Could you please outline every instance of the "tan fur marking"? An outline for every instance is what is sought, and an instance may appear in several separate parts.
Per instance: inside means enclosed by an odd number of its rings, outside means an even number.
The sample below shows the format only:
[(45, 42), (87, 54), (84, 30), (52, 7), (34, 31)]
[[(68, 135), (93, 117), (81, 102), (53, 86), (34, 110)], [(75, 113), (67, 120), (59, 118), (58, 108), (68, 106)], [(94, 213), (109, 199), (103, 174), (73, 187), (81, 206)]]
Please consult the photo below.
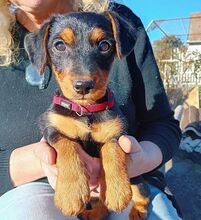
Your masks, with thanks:
[(137, 185), (131, 185), (132, 195), (132, 199), (134, 203), (133, 206), (130, 211), (129, 215), (129, 219), (132, 220), (139, 220), (146, 219), (147, 215), (148, 206), (150, 201), (150, 199), (149, 197), (145, 197), (141, 194), (139, 189)]
[(76, 41), (76, 37), (74, 31), (69, 27), (67, 28), (66, 28), (60, 33), (60, 37), (63, 39), (66, 44), (70, 45), (74, 45)]
[[(106, 91), (108, 78), (108, 74), (106, 71), (104, 72), (99, 71), (95, 73), (91, 74), (94, 76), (82, 76), (80, 77), (75, 74), (73, 74), (70, 66), (69, 68), (62, 71), (58, 71), (56, 67), (52, 64), (52, 68), (55, 75), (57, 81), (65, 97), (71, 100), (73, 100), (79, 104), (93, 104), (99, 99), (103, 97)], [(73, 88), (73, 81), (76, 80), (86, 80), (93, 80), (97, 83), (95, 83), (95, 88), (90, 93), (85, 95), (85, 99), (83, 99), (82, 95), (78, 94)]]
[(90, 210), (85, 210), (82, 214), (81, 212), (81, 216), (83, 219), (92, 220), (98, 220), (103, 219), (108, 216), (109, 212), (109, 211), (102, 201), (98, 198), (92, 198), (90, 201), (90, 203), (92, 207), (92, 209)]
[(55, 75), (57, 80), (62, 81), (65, 75), (65, 73), (61, 71), (58, 71), (55, 66), (56, 65), (51, 64), (53, 65), (51, 66), (53, 71)]
[(90, 34), (89, 39), (90, 43), (92, 44), (96, 44), (102, 40), (103, 39), (104, 39), (106, 35), (105, 31), (101, 28), (97, 27), (95, 27)]
[(122, 57), (120, 46), (118, 42), (118, 38), (117, 35), (118, 37), (117, 25), (114, 18), (113, 19), (113, 15), (109, 12), (107, 12), (107, 14), (111, 22), (113, 33), (116, 44), (116, 50), (118, 58), (121, 59)]
[(88, 180), (88, 176), (84, 165), (80, 158), (78, 153), (80, 146), (76, 143), (65, 138), (60, 138), (57, 142), (52, 145), (57, 150), (57, 158), (56, 165), (58, 170), (58, 174), (56, 186), (54, 199), (56, 207), (60, 209), (64, 215), (70, 216), (74, 216), (82, 212), (84, 208), (86, 203), (89, 199), (90, 194), (89, 189)]
[(43, 41), (42, 43), (43, 49), (45, 52), (44, 51), (45, 60), (46, 62), (42, 64), (44, 65), (41, 66), (41, 70), (40, 68), (39, 73), (40, 75), (44, 74), (45, 68), (47, 63), (47, 48), (48, 36), (50, 25), (48, 25), (45, 30)]
[(101, 143), (105, 143), (111, 139), (115, 137), (120, 135), (123, 130), (123, 124), (121, 120), (122, 119), (117, 118), (110, 120), (109, 120), (105, 122), (101, 122), (96, 124), (92, 124), (92, 128), (91, 126), (92, 132), (92, 136), (94, 140)]
[(105, 71), (106, 72), (100, 71), (95, 74), (94, 75), (93, 80), (96, 82), (94, 91), (91, 95), (91, 100), (92, 98), (95, 103), (96, 101), (104, 96), (106, 92), (108, 81), (108, 77), (109, 73)]
[(76, 95), (76, 93), (74, 89), (73, 88), (73, 81), (75, 77), (72, 73), (71, 74), (70, 68), (60, 71), (53, 65), (52, 64), (52, 68), (55, 75), (55, 77), (60, 88), (65, 97), (71, 100), (74, 100)]
[(89, 127), (84, 123), (71, 117), (61, 115), (51, 112), (49, 113), (48, 114), (49, 124), (54, 127), (58, 130), (63, 134), (70, 138), (76, 139), (81, 138), (79, 139), (85, 140), (90, 131)]
[(101, 174), (100, 183), (100, 187), (101, 191), (100, 194), (101, 198), (105, 203), (109, 210), (117, 211), (121, 211), (127, 207), (130, 201), (132, 196), (131, 189), (127, 173), (127, 160), (125, 152), (119, 147), (117, 141), (112, 141), (103, 145), (102, 149), (101, 150), (101, 157), (103, 169)]

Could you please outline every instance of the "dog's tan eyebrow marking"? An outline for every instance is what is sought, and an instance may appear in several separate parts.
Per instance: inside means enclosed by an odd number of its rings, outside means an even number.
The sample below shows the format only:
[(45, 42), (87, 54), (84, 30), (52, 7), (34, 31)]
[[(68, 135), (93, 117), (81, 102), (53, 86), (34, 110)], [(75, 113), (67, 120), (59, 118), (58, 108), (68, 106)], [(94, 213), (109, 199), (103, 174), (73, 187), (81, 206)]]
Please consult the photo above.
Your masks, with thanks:
[(89, 41), (91, 44), (95, 44), (99, 42), (106, 37), (106, 33), (103, 29), (99, 27), (95, 27), (91, 32), (89, 36)]
[(66, 44), (70, 45), (74, 45), (76, 41), (76, 37), (74, 31), (69, 27), (65, 28), (60, 34), (60, 37), (63, 39)]

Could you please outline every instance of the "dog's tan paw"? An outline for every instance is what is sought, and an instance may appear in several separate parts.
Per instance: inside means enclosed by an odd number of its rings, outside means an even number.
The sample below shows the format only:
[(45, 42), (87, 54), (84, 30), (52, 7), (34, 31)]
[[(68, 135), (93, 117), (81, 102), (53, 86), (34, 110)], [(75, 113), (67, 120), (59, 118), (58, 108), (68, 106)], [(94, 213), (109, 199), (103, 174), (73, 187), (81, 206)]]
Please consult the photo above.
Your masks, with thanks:
[(133, 207), (129, 214), (129, 220), (145, 220), (147, 216), (147, 212), (145, 211), (141, 211), (134, 208), (136, 207)]
[(92, 198), (90, 202), (91, 208), (90, 210), (84, 210), (79, 216), (78, 215), (79, 219), (84, 220), (100, 220), (104, 219), (109, 215), (109, 211), (102, 201), (98, 198)]
[[(60, 209), (63, 214), (67, 216), (75, 216), (82, 212), (84, 210), (85, 206), (85, 205), (89, 200), (90, 195), (89, 188), (87, 185), (83, 184), (77, 184), (67, 185), (61, 184), (57, 189), (55, 192), (54, 200), (55, 202), (55, 206), (59, 209)], [(61, 189), (63, 190), (58, 190)]]
[(133, 204), (129, 214), (130, 220), (142, 220), (146, 219), (148, 210), (148, 208), (150, 201), (150, 192), (147, 184), (143, 183), (140, 183), (136, 185), (131, 185), (132, 192), (133, 196), (132, 200)]
[(106, 213), (102, 213), (98, 210), (96, 209), (92, 209), (94, 210), (86, 210), (78, 216), (80, 218), (78, 219), (85, 220), (101, 220), (105, 218), (109, 213), (110, 212)]
[(132, 195), (131, 189), (129, 184), (128, 182), (122, 183), (124, 182), (118, 182), (118, 180), (115, 184), (114, 182), (112, 183), (111, 181), (111, 184), (107, 184), (106, 194), (105, 195), (105, 204), (109, 210), (116, 211), (118, 212), (121, 211), (127, 207), (131, 199)]

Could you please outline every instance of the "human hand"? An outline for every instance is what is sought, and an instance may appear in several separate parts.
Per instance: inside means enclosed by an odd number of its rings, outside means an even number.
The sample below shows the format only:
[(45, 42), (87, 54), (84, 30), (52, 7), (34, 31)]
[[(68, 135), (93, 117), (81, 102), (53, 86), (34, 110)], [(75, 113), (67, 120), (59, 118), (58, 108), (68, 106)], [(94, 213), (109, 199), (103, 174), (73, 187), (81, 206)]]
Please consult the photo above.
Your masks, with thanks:
[(124, 135), (119, 138), (119, 144), (123, 151), (129, 155), (128, 160), (128, 174), (129, 178), (135, 177), (147, 172), (148, 172), (154, 169), (160, 165), (162, 161), (162, 155), (161, 151), (157, 145), (152, 142), (148, 141), (143, 141), (139, 143), (134, 137)]
[[(40, 159), (42, 169), (44, 173), (44, 176), (47, 176), (49, 182), (53, 189), (55, 189), (58, 172), (55, 163), (56, 165), (56, 151), (52, 147), (48, 145), (47, 141), (43, 138), (42, 138), (40, 142), (41, 144), (36, 146), (35, 152), (36, 156)], [(97, 158), (89, 156), (80, 146), (79, 152), (81, 160), (83, 161), (85, 165), (88, 172), (89, 178), (89, 183), (91, 191), (98, 187), (98, 181), (100, 170), (100, 160)]]
[(44, 138), (42, 138), (39, 143), (36, 147), (34, 152), (36, 156), (40, 161), (41, 167), (44, 174), (47, 178), (49, 183), (54, 190), (56, 186), (57, 175), (58, 173), (56, 166), (56, 157), (57, 155), (55, 149), (50, 146)]

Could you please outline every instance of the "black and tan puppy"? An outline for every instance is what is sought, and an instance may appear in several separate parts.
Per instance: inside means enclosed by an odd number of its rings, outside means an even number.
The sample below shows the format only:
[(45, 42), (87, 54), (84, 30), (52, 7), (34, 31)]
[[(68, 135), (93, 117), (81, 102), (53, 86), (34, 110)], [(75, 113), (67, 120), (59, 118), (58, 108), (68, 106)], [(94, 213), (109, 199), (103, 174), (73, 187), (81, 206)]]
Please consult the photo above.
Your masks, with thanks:
[[(88, 13), (72, 13), (65, 16), (61, 15), (53, 17), (49, 22), (45, 23), (38, 32), (29, 34), (25, 40), (26, 50), (33, 65), (35, 66), (39, 73), (43, 73), (45, 66), (50, 65), (58, 84), (59, 93), (53, 98), (53, 103), (47, 112), (42, 115), (41, 122), (42, 131), (49, 144), (57, 151), (57, 159), (58, 177), (55, 192), (55, 205), (66, 215), (71, 216), (78, 215), (83, 219), (87, 219), (96, 220), (101, 219), (108, 214), (108, 210), (121, 211), (128, 206), (132, 198), (134, 202), (130, 215), (130, 219), (142, 219), (146, 216), (149, 197), (144, 184), (131, 185), (127, 173), (127, 160), (126, 155), (118, 145), (117, 141), (120, 136), (125, 133), (125, 125), (116, 107), (111, 93), (108, 88), (108, 78), (111, 66), (116, 55), (120, 58), (129, 54), (134, 47), (135, 39), (135, 32), (128, 22), (113, 12), (105, 12), (104, 14)], [(78, 153), (80, 146), (88, 153), (94, 156), (100, 156), (102, 164), (102, 170), (100, 178), (100, 200), (93, 200), (92, 205), (93, 210), (85, 210), (85, 205), (90, 201), (89, 180), (85, 167)]]

